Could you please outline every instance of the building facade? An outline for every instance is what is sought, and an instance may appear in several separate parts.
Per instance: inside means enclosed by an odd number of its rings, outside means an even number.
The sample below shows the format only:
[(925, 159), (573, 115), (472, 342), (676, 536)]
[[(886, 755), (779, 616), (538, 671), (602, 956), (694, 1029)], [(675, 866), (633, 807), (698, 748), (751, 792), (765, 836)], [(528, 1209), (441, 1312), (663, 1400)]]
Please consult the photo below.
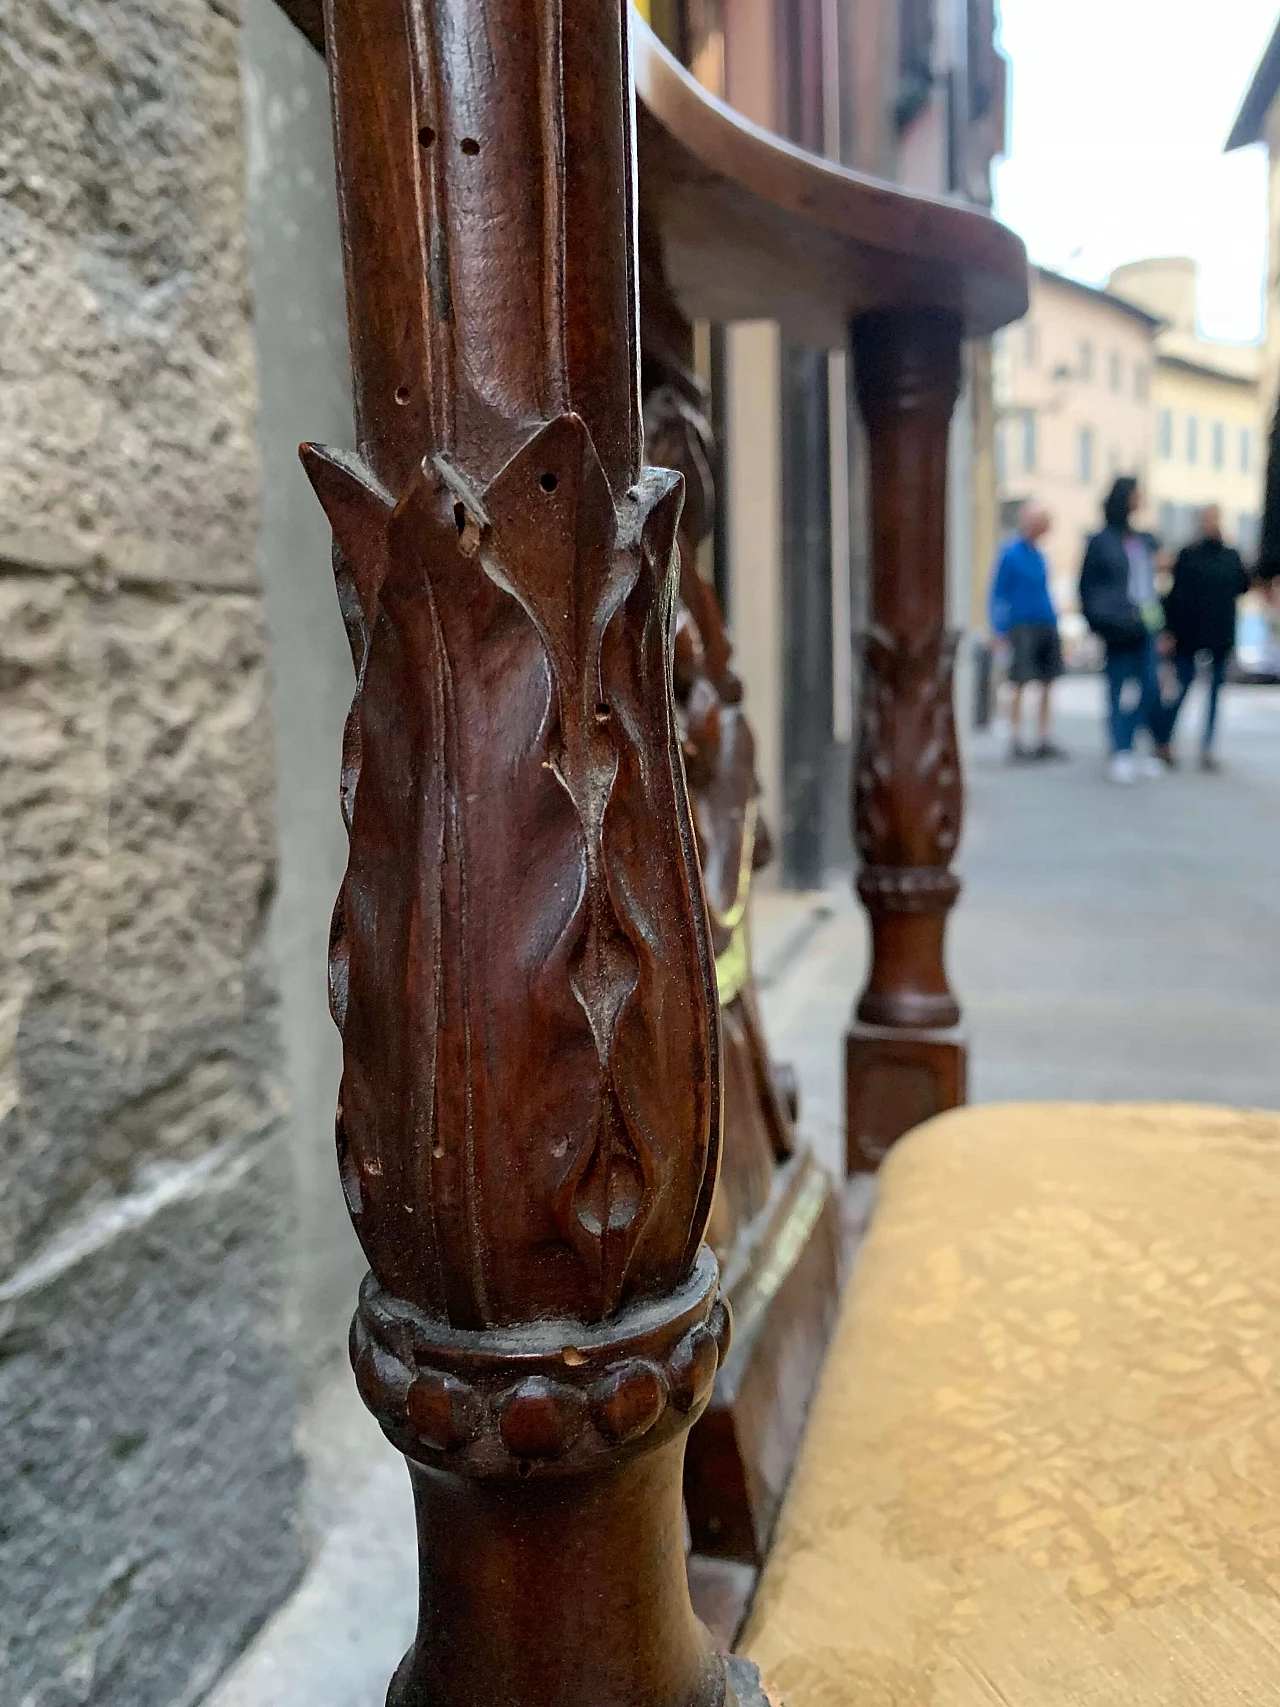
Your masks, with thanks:
[(1263, 346), (1204, 340), (1198, 332), (1196, 263), (1185, 257), (1144, 260), (1115, 270), (1108, 289), (1161, 317), (1163, 323), (1156, 334), (1156, 365), (1152, 396), (1155, 451), (1151, 466), (1150, 493), (1157, 533), (1169, 548), (1178, 549), (1194, 535), (1199, 510), (1212, 503), (1222, 507), (1225, 534), (1249, 561), (1257, 552), (1260, 516), (1263, 427), (1260, 383)]
[(1101, 503), (1113, 479), (1126, 473), (1148, 483), (1154, 455), (1153, 391), (1159, 318), (1125, 298), (1042, 269), (1032, 271), (1031, 306), (1026, 319), (999, 336), (996, 361), (997, 469), (1003, 524), (1011, 529), (1019, 506), (1030, 499), (1046, 506), (1053, 525), (1044, 543), (1055, 598), (1068, 640), (1079, 633), (1077, 585), (1084, 544), (1100, 525)]
[(1269, 426), (1280, 394), (1280, 98), (1280, 18), (1252, 78), (1225, 146), (1227, 152), (1258, 145), (1266, 149), (1269, 165), (1269, 185), (1267, 215), (1269, 256), (1264, 299), (1264, 336), (1260, 381), (1260, 415)]

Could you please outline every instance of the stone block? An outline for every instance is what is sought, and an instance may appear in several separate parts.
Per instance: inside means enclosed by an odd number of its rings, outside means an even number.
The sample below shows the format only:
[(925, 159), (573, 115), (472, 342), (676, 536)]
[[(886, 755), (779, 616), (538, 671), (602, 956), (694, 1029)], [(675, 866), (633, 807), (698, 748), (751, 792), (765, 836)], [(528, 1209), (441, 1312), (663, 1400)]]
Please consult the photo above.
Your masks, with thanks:
[(0, 577), (0, 1011), (0, 1140), (6, 1189), (0, 1195), (0, 1273), (29, 1258), (67, 1219), (134, 1187), (138, 1166), (148, 1161), (190, 1159), (215, 1145), (263, 1131), (280, 1115), (277, 1061), (265, 927), (274, 881), (273, 781), (261, 605), (257, 597), (174, 587), (94, 587), (69, 574)]
[(167, 1707), (198, 1700), (296, 1580), (304, 1561), (297, 1526), (301, 1473), (293, 1442), (292, 1363), (281, 1341), (280, 1272), (284, 1144), (278, 1134), (256, 1143), (226, 1145), (191, 1162), (153, 1167), (139, 1191), (91, 1217), (0, 1289), (0, 1667), (4, 1700), (16, 1707)]
[(69, 8), (21, 0), (3, 12), (0, 60), (0, 182), (0, 293), (6, 326), (0, 373), (0, 530), (44, 531), (128, 578), (244, 586), (252, 582), (258, 479), (254, 432), (255, 391), (244, 221), (244, 167), (236, 5), (214, 0), (88, 0)]

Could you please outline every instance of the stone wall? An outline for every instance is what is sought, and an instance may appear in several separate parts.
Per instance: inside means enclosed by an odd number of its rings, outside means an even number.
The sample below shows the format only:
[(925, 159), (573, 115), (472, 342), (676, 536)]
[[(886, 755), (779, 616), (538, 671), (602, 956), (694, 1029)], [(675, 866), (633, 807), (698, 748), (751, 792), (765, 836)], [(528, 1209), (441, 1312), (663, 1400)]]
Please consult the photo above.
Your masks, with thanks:
[(299, 1571), (293, 1376), (283, 1333), (284, 1262), (293, 1200), (267, 928), (276, 875), (265, 619), (255, 566), (258, 484), (236, 7), (227, 0), (15, 0), (0, 13), (0, 887), (0, 1582), (0, 1664), (5, 1698), (25, 1707), (143, 1707), (196, 1700)]

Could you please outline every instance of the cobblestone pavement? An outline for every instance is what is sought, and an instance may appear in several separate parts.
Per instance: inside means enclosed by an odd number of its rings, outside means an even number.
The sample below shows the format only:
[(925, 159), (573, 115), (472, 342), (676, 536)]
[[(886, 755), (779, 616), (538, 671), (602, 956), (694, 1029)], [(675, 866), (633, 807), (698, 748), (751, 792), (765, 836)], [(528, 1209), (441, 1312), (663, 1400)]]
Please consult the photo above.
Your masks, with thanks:
[[(1061, 685), (1059, 734), (1074, 756), (1062, 765), (1010, 766), (1001, 733), (974, 737), (968, 757), (969, 815), (961, 866), (967, 887), (951, 931), (953, 980), (966, 1008), (972, 1048), (971, 1093), (976, 1102), (1034, 1098), (1087, 1100), (1178, 1099), (1280, 1108), (1280, 689), (1244, 688), (1229, 693), (1221, 739), (1224, 775), (1206, 776), (1191, 768), (1123, 790), (1103, 780), (1100, 683), (1074, 679)], [(312, 1408), (305, 1442), (313, 1467), (317, 1560), (305, 1583), (213, 1698), (214, 1707), (381, 1707), (388, 1681), (414, 1623), (413, 1536), (407, 1478), (355, 1401), (346, 1372), (337, 1371)], [(866, 934), (844, 875), (820, 895), (764, 898), (755, 934), (765, 1013), (776, 1053), (799, 1069), (805, 1130), (824, 1161), (836, 1168), (841, 1154), (841, 1036), (865, 966)], [(1193, 699), (1182, 741), (1191, 754), (1201, 706)]]

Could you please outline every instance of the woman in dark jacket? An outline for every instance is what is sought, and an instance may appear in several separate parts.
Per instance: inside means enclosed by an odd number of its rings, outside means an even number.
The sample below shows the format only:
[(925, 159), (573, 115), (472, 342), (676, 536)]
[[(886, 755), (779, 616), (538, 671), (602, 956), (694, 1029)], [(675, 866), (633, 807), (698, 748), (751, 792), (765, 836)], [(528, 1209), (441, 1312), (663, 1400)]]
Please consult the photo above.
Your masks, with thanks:
[(1169, 713), (1170, 743), (1179, 712), (1196, 677), (1198, 656), (1208, 654), (1209, 668), (1207, 707), (1201, 742), (1201, 768), (1209, 772), (1219, 769), (1213, 748), (1220, 694), (1236, 639), (1237, 602), (1250, 586), (1239, 554), (1223, 541), (1220, 506), (1208, 505), (1200, 514), (1200, 538), (1181, 552), (1174, 567), (1172, 586), (1164, 602), (1166, 623), (1174, 642), (1174, 663), (1180, 692)]
[[(1140, 505), (1139, 483), (1129, 476), (1117, 479), (1104, 505), (1105, 527), (1088, 542), (1080, 579), (1080, 604), (1087, 623), (1105, 644), (1110, 709), (1109, 724), (1111, 747), (1110, 778), (1118, 783), (1132, 783), (1138, 775), (1158, 775), (1171, 758), (1168, 717), (1159, 690), (1155, 637), (1164, 624), (1155, 586), (1154, 540), (1134, 529), (1132, 520)], [(1135, 737), (1140, 727), (1149, 731), (1155, 754), (1134, 756)]]

